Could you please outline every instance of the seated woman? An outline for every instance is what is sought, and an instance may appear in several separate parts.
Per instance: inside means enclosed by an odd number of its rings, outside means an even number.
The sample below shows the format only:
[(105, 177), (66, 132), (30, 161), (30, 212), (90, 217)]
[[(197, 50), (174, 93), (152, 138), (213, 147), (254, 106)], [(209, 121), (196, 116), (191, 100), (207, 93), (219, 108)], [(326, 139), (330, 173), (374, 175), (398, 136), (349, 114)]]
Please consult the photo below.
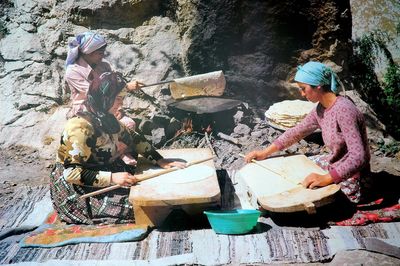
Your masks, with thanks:
[(121, 76), (113, 72), (106, 72), (95, 78), (88, 89), (87, 98), (84, 102), (85, 108), (77, 112), (76, 116), (68, 120), (65, 126), (57, 153), (57, 159), (56, 164), (51, 174), (50, 188), (53, 205), (60, 218), (67, 223), (82, 223), (86, 224), (103, 223), (115, 223), (134, 222), (133, 207), (128, 200), (129, 188), (122, 188), (99, 195), (84, 199), (79, 199), (81, 195), (91, 192), (99, 188), (116, 184), (123, 186), (130, 186), (135, 184), (136, 180), (134, 173), (126, 171), (125, 164), (118, 159), (120, 155), (117, 148), (118, 142), (122, 142), (149, 160), (163, 168), (177, 167), (181, 168), (186, 167), (184, 163), (171, 161), (163, 158), (144, 138), (133, 131), (129, 130), (121, 123), (109, 111), (118, 95), (126, 85)]
[[(66, 88), (71, 92), (71, 108), (67, 116), (69, 118), (73, 117), (80, 111), (85, 110), (84, 102), (86, 99), (88, 90), (93, 80), (97, 79), (103, 73), (112, 71), (112, 67), (104, 58), (107, 43), (104, 37), (94, 32), (84, 32), (76, 36), (68, 45), (68, 53), (66, 61), (66, 69), (65, 78)], [(115, 107), (111, 111), (128, 129), (135, 130), (135, 122), (122, 111), (122, 107), (123, 99), (120, 99), (114, 103)], [(119, 143), (119, 148), (122, 152), (122, 160), (128, 165), (135, 165), (136, 161), (126, 148), (123, 143)], [(134, 91), (140, 88), (143, 83), (136, 81), (132, 81), (126, 84), (126, 90), (130, 91)]]
[(318, 62), (309, 62), (302, 66), (299, 66), (294, 79), (298, 85), (302, 96), (313, 102), (319, 104), (298, 125), (286, 131), (264, 150), (256, 150), (246, 154), (245, 162), (251, 162), (252, 159), (261, 160), (265, 159), (277, 151), (285, 149), (307, 136), (319, 128), (322, 132), (322, 137), (325, 144), (330, 150), (330, 155), (316, 157), (315, 161), (324, 169), (329, 171), (324, 175), (313, 173), (307, 176), (302, 183), (304, 187), (310, 188), (326, 186), (333, 183), (339, 184), (342, 191), (352, 203), (358, 203), (364, 195), (361, 186), (370, 171), (370, 154), (364, 117), (351, 100), (337, 94), (338, 79), (335, 73), (327, 66)]

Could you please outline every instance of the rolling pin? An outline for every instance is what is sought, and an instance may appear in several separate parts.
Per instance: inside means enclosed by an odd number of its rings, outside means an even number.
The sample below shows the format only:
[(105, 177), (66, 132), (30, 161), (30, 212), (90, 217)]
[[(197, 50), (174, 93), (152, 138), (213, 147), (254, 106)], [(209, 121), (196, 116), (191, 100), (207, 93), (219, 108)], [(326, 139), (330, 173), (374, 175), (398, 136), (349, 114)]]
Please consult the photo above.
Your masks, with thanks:
[[(280, 176), (286, 180), (298, 186), (301, 186), (298, 182), (278, 172), (262, 164), (256, 160), (254, 159), (252, 159), (251, 162), (254, 163), (259, 166), (271, 172)], [(240, 153), (239, 156), (245, 158), (245, 155)]]
[[(159, 172), (147, 175), (140, 177), (137, 178), (137, 183), (145, 180), (160, 176), (174, 171), (181, 170), (181, 168), (174, 167), (172, 168), (166, 169)], [(101, 189), (97, 190), (93, 192), (85, 194), (79, 197), (79, 199), (84, 199), (89, 197), (94, 196), (108, 192), (119, 188), (123, 186), (118, 184), (116, 185), (111, 186)], [(213, 156), (203, 159), (202, 159), (188, 163), (187, 164), (186, 166), (189, 167), (193, 165), (202, 163), (204, 162), (215, 158), (215, 156)]]

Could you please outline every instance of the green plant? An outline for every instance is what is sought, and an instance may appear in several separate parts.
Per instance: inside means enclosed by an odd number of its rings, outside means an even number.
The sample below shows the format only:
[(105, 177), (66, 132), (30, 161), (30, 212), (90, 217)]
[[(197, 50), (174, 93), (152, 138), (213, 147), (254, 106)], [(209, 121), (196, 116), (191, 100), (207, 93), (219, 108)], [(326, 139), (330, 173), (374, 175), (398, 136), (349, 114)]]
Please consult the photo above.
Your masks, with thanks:
[(387, 144), (382, 140), (383, 141), (378, 142), (378, 146), (380, 151), (382, 151), (385, 155), (386, 156), (394, 156), (398, 153), (400, 152), (400, 142), (398, 141), (394, 141)]
[(383, 90), (386, 97), (385, 96), (385, 101), (389, 106), (400, 107), (400, 69), (399, 65), (393, 64), (387, 68), (387, 71), (384, 76), (384, 83)]
[(399, 112), (400, 106), (400, 66), (396, 64), (391, 64), (387, 69), (383, 79), (384, 80), (383, 89), (383, 94), (384, 96), (382, 100), (382, 105), (387, 108), (384, 110), (386, 114), (385, 116), (389, 123), (387, 123), (388, 130), (392, 133), (394, 137), (398, 138), (400, 135), (400, 110)]
[[(389, 133), (393, 135), (396, 139), (400, 139), (400, 66), (394, 61), (391, 53), (386, 45), (393, 40), (388, 34), (381, 31), (375, 31), (358, 39), (354, 43), (354, 58), (350, 63), (354, 72), (354, 82), (361, 96), (374, 110), (377, 114), (379, 119), (385, 124)], [(375, 72), (375, 67), (378, 63), (378, 57), (383, 54), (385, 58), (388, 66), (384, 71), (383, 81), (380, 83)]]

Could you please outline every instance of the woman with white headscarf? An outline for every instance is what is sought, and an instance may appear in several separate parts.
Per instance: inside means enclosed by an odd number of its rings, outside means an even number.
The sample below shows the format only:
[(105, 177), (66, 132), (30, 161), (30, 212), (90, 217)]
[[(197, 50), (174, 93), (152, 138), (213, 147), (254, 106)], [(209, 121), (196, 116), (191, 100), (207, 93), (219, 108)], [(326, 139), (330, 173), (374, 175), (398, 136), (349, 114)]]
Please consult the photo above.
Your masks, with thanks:
[[(91, 32), (86, 32), (77, 35), (68, 45), (68, 53), (66, 61), (66, 70), (65, 79), (66, 85), (71, 92), (72, 108), (69, 116), (75, 115), (83, 106), (83, 102), (86, 98), (89, 86), (94, 79), (99, 77), (103, 73), (112, 71), (110, 64), (104, 60), (104, 54), (107, 44), (105, 38), (98, 34)], [(126, 87), (129, 91), (133, 91), (139, 88), (143, 84), (137, 81), (127, 83)]]
[(366, 130), (365, 120), (362, 114), (350, 99), (338, 95), (338, 78), (331, 68), (319, 62), (309, 62), (302, 66), (299, 66), (294, 79), (298, 85), (302, 96), (310, 101), (318, 104), (304, 119), (301, 123), (285, 132), (270, 145), (263, 150), (258, 150), (248, 153), (245, 158), (245, 162), (251, 162), (252, 159), (259, 160), (265, 159), (276, 152), (285, 149), (309, 135), (317, 129), (321, 129), (324, 143), (330, 150), (329, 156), (321, 156), (315, 160), (320, 166), (329, 172), (324, 175), (313, 173), (307, 176), (302, 183), (305, 187), (311, 188), (326, 186), (333, 183), (339, 184), (342, 191), (352, 203), (357, 203), (362, 199), (361, 179), (367, 177), (370, 170), (370, 154)]

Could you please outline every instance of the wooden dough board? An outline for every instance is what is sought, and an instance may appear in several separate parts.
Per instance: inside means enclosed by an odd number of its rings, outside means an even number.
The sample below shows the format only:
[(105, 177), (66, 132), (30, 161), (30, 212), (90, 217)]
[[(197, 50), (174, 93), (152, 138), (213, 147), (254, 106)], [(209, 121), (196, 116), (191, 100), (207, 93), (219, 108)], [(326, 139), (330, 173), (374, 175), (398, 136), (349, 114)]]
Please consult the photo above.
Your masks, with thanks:
[[(159, 226), (173, 209), (182, 209), (189, 214), (194, 214), (201, 213), (205, 208), (220, 204), (220, 190), (213, 160), (210, 160), (200, 164), (213, 168), (213, 171), (206, 171), (210, 176), (201, 178), (197, 181), (192, 180), (187, 183), (172, 183), (165, 182), (161, 176), (151, 179), (143, 181), (139, 184), (132, 187), (130, 192), (129, 201), (134, 205), (135, 219), (136, 224), (144, 224), (152, 226)], [(165, 158), (171, 158), (191, 162), (213, 156), (209, 149), (172, 149), (170, 150), (157, 150)], [(146, 162), (139, 161), (140, 168), (137, 169), (137, 174), (142, 174), (150, 169), (160, 169)], [(172, 173), (177, 174), (182, 171), (186, 170), (178, 170)]]
[(340, 190), (340, 186), (333, 184), (322, 188), (314, 189), (307, 189), (299, 185), (309, 173), (314, 173), (325, 174), (326, 172), (304, 155), (294, 155), (292, 156), (284, 156), (258, 161), (258, 163), (272, 170), (272, 172), (254, 163), (247, 164), (238, 173), (247, 188), (249, 197), (254, 201), (254, 199), (266, 210), (277, 212), (287, 212), (306, 211), (309, 213), (314, 213), (317, 207), (330, 203), (334, 200), (334, 194)]

